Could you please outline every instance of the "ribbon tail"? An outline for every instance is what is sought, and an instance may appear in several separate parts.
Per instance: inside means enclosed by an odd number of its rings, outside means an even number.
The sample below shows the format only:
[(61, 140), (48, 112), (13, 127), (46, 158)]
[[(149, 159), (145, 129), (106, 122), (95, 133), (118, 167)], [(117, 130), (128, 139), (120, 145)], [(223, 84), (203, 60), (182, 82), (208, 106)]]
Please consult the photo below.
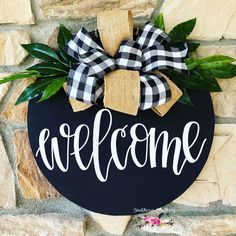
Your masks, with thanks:
[[(83, 111), (91, 107), (92, 105), (84, 103), (84, 102), (79, 101), (75, 99), (70, 99), (69, 97), (69, 102), (72, 108), (73, 112), (76, 112)], [(67, 89), (67, 85), (66, 82), (63, 86), (63, 87), (66, 93)]]
[(155, 72), (155, 73), (160, 75), (165, 79), (169, 86), (171, 93), (171, 99), (162, 105), (158, 106), (152, 107), (152, 110), (160, 116), (162, 117), (166, 115), (166, 114), (171, 108), (179, 99), (183, 94), (181, 90), (165, 75), (162, 73), (158, 71)]
[(144, 110), (163, 105), (171, 99), (171, 91), (169, 86), (166, 80), (162, 75), (157, 73), (158, 74), (149, 74), (140, 76), (141, 85), (141, 89), (140, 110)]
[(79, 63), (72, 67), (69, 73), (67, 80), (66, 92), (70, 100), (76, 100), (85, 104), (87, 104), (82, 106), (85, 107), (89, 107), (97, 102), (97, 100), (103, 96), (104, 84), (104, 82), (103, 77), (96, 76), (94, 75), (90, 75), (90, 70), (93, 70), (90, 66), (83, 63)]

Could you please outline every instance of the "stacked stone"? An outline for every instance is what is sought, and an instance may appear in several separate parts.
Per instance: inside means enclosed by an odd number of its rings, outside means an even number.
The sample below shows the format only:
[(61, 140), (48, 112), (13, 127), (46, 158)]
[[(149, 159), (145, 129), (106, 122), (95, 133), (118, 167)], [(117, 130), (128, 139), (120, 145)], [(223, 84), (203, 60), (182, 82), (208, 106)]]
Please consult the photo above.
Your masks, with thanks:
[[(29, 145), (26, 121), (27, 113), (27, 103), (14, 107), (15, 101), (31, 80), (0, 85), (0, 212), (0, 235), (105, 235), (109, 232), (115, 234), (136, 235), (148, 235), (152, 232), (181, 235), (223, 235), (236, 234), (236, 92), (236, 78), (229, 80), (219, 80), (223, 92), (212, 94), (217, 123), (214, 142), (208, 161), (203, 171), (193, 185), (173, 203), (160, 210), (174, 212), (172, 218), (174, 222), (174, 226), (152, 227), (146, 226), (140, 229), (135, 224), (135, 217), (130, 220), (131, 216), (107, 216), (85, 211), (61, 197), (57, 191), (50, 185), (37, 167)], [(216, 54), (224, 54), (236, 58), (236, 0), (170, 0), (166, 1), (146, 0), (110, 0), (106, 1), (100, 0), (88, 1), (72, 0), (0, 0), (0, 77), (19, 71), (33, 64), (33, 59), (27, 58), (27, 54), (19, 44), (28, 44), (32, 41), (45, 43), (59, 23), (63, 23), (74, 31), (85, 25), (93, 30), (96, 26), (94, 18), (100, 10), (118, 8), (132, 10), (137, 22), (144, 23), (152, 14), (154, 18), (161, 9), (164, 13), (167, 32), (176, 24), (194, 17), (198, 19), (196, 28), (191, 35), (192, 39), (201, 40), (202, 45), (197, 51), (196, 56), (204, 56)], [(51, 37), (52, 43), (55, 35)]]

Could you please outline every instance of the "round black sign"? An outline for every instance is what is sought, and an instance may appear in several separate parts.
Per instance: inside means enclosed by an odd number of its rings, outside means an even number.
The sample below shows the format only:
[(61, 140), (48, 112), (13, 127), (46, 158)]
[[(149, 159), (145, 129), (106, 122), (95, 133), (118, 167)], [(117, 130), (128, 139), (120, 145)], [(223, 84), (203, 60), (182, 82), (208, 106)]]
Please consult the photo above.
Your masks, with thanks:
[(124, 114), (104, 108), (102, 104), (94, 106), (84, 111), (74, 113), (64, 92), (62, 91), (52, 98), (44, 102), (38, 103), (34, 100), (29, 103), (28, 120), (29, 137), (32, 149), (39, 167), (50, 183), (65, 197), (84, 208), (96, 212), (113, 215), (125, 215), (136, 214), (161, 207), (178, 197), (193, 183), (201, 171), (208, 157), (212, 142), (214, 130), (214, 114), (210, 95), (206, 92), (191, 92), (191, 96), (194, 106), (186, 106), (177, 102), (166, 116), (162, 118), (157, 116), (152, 110), (140, 111), (137, 116), (133, 116)]

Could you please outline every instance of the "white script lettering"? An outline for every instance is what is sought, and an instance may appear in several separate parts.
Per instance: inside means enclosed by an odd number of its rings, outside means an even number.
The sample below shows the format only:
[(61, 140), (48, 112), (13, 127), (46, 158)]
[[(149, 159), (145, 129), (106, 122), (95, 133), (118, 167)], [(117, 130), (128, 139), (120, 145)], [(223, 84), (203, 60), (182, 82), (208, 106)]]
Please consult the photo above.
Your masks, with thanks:
[[(176, 176), (181, 174), (186, 163), (192, 164), (198, 161), (207, 140), (205, 137), (200, 143), (200, 147), (198, 147), (197, 155), (193, 156), (191, 150), (198, 140), (200, 132), (200, 125), (195, 121), (191, 121), (186, 124), (183, 129), (182, 137), (175, 137), (170, 139), (168, 131), (163, 131), (158, 134), (156, 128), (153, 127), (148, 130), (145, 125), (139, 123), (135, 124), (130, 127), (128, 125), (111, 131), (112, 127), (112, 113), (107, 109), (98, 110), (94, 120), (93, 133), (91, 136), (89, 127), (85, 124), (81, 124), (76, 128), (75, 132), (71, 132), (69, 124), (61, 124), (59, 128), (59, 133), (66, 143), (66, 159), (63, 155), (63, 163), (62, 161), (57, 137), (50, 137), (50, 131), (47, 127), (41, 131), (39, 135), (39, 146), (35, 157), (41, 156), (43, 162), (48, 170), (53, 170), (56, 164), (59, 169), (63, 172), (68, 172), (70, 165), (70, 159), (73, 155), (80, 170), (85, 171), (93, 164), (96, 175), (99, 181), (104, 182), (108, 180), (111, 162), (113, 163), (117, 169), (122, 171), (126, 168), (129, 157), (137, 168), (141, 168), (149, 164), (151, 169), (157, 167), (157, 151), (160, 146), (162, 148), (161, 167), (166, 169), (168, 166), (168, 160), (170, 157), (170, 149), (174, 147), (172, 167), (173, 172)], [(111, 156), (106, 165), (106, 170), (105, 174), (102, 173), (101, 168), (100, 154), (99, 150), (103, 142), (107, 141), (108, 134), (111, 134), (110, 142), (108, 139)], [(119, 139), (124, 139), (128, 136), (132, 140), (126, 151), (125, 157), (122, 157), (123, 162), (122, 164), (118, 154), (118, 147)], [(89, 138), (92, 138), (92, 149), (90, 154), (86, 153), (87, 156), (89, 156), (89, 160), (84, 163), (81, 153), (84, 147), (88, 144)], [(145, 146), (144, 155), (139, 158), (140, 153), (137, 152), (137, 148), (140, 144)], [(109, 119), (105, 126), (106, 128), (102, 125), (103, 115), (108, 115)], [(46, 144), (51, 146), (49, 159), (46, 150)], [(190, 131), (194, 136), (191, 142), (189, 140)], [(137, 130), (141, 130), (143, 137), (139, 137)], [(185, 158), (180, 160), (181, 149)], [(71, 142), (73, 142), (73, 150), (70, 150)], [(103, 127), (103, 135), (101, 135), (101, 127)], [(143, 161), (139, 161), (141, 157)]]

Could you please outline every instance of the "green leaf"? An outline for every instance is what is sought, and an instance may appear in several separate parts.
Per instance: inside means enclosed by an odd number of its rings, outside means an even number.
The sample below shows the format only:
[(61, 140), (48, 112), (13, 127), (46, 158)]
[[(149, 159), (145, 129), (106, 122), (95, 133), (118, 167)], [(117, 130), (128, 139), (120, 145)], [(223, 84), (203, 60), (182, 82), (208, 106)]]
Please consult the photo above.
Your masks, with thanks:
[(190, 75), (187, 75), (181, 74), (177, 72), (168, 70), (167, 73), (165, 70), (165, 72), (178, 87), (182, 89), (184, 88), (188, 90), (201, 91), (218, 92), (222, 91), (216, 79), (211, 77), (207, 77), (202, 74), (194, 69), (195, 70), (192, 70)]
[(62, 61), (67, 64), (67, 66), (71, 67), (73, 64), (78, 63), (78, 61), (74, 58), (67, 54), (65, 51), (58, 49), (58, 52), (57, 52), (60, 59)]
[(186, 58), (185, 61), (186, 66), (187, 64), (188, 70), (192, 71), (190, 70), (194, 69), (197, 65), (198, 67), (199, 63), (198, 59), (192, 58)]
[(235, 59), (227, 56), (221, 55), (212, 55), (214, 56), (210, 56), (203, 58), (187, 58), (185, 61), (186, 64), (189, 70), (191, 70), (198, 66), (201, 66), (202, 69), (207, 69), (205, 70), (211, 69), (222, 68), (225, 66), (230, 64), (230, 63), (235, 61)]
[(72, 57), (71, 57), (62, 50), (58, 49), (57, 53), (61, 61), (62, 61), (68, 65), (69, 66), (71, 66), (72, 61)]
[(221, 55), (215, 55), (211, 56), (199, 59), (199, 65), (200, 65), (205, 68), (208, 69), (214, 68), (218, 68), (225, 65), (226, 64), (230, 63), (235, 61), (235, 59), (227, 56)]
[(182, 90), (183, 94), (179, 100), (178, 101), (183, 104), (187, 105), (191, 105), (192, 107), (193, 104), (189, 95), (186, 89), (184, 88), (180, 89)]
[(156, 27), (164, 31), (165, 31), (165, 26), (163, 14), (164, 13), (160, 13), (156, 18), (154, 22), (155, 27)]
[(216, 79), (211, 76), (206, 76), (199, 71), (194, 69), (192, 72), (192, 77), (193, 75), (195, 76), (201, 80), (202, 80), (202, 86), (206, 87), (203, 90), (206, 88), (209, 92), (221, 92), (222, 90)]
[(39, 59), (47, 61), (60, 61), (58, 56), (55, 51), (48, 46), (43, 44), (37, 43), (33, 43), (29, 44), (22, 44), (21, 46), (32, 56)]
[(23, 92), (17, 100), (15, 104), (16, 105), (18, 105), (24, 102), (34, 98), (43, 93), (43, 92), (52, 81), (53, 80), (45, 79), (42, 79), (38, 80), (34, 83), (28, 86)]
[(38, 78), (40, 77), (40, 73), (37, 71), (24, 71), (26, 72), (21, 72), (10, 75), (1, 79), (0, 80), (0, 84), (6, 83), (12, 81), (20, 79), (34, 78)]
[(196, 51), (196, 50), (200, 45), (200, 43), (198, 43), (189, 41), (187, 42), (188, 48), (188, 53), (192, 53), (192, 52)]
[(223, 64), (223, 65), (210, 68), (205, 67), (201, 65), (197, 66), (195, 69), (199, 72), (205, 76), (214, 77), (224, 79), (232, 78), (236, 76), (236, 65), (232, 64)]
[(64, 51), (65, 48), (68, 43), (72, 38), (72, 33), (65, 27), (63, 27), (65, 26), (61, 24), (59, 30), (58, 36), (57, 38), (58, 48), (63, 51)]
[(33, 70), (37, 71), (41, 74), (58, 75), (67, 75), (70, 69), (58, 63), (54, 63), (50, 62), (46, 63), (44, 62), (35, 65), (27, 69), (28, 70)]
[(171, 44), (183, 43), (186, 39), (189, 34), (191, 33), (194, 28), (196, 24), (196, 18), (189, 20), (185, 22), (181, 23), (177, 25), (170, 31), (168, 35), (170, 36), (171, 40)]
[(68, 55), (65, 51), (65, 48), (68, 43), (73, 37), (72, 33), (65, 27), (61, 24), (60, 26), (58, 35), (57, 40), (58, 48), (58, 52), (57, 52), (60, 59), (70, 67), (74, 63), (76, 63), (76, 60), (72, 57)]
[(40, 102), (48, 99), (58, 92), (62, 87), (63, 85), (66, 81), (67, 77), (61, 77), (63, 78), (58, 78), (53, 80), (46, 88), (43, 92), (43, 94), (39, 101)]

